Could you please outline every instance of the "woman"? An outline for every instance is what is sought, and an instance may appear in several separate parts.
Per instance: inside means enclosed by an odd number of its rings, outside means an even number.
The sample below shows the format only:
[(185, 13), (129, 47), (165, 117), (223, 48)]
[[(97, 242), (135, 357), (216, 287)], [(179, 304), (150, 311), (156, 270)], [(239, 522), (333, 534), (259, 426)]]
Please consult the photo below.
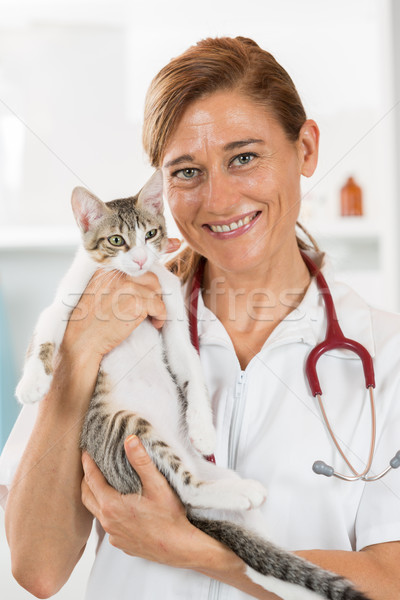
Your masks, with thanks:
[[(162, 168), (166, 195), (174, 217), (190, 248), (174, 265), (188, 286), (201, 254), (206, 261), (198, 318), (201, 356), (214, 407), (218, 435), (217, 462), (237, 469), (241, 475), (259, 479), (270, 491), (263, 509), (264, 524), (272, 539), (317, 564), (347, 577), (374, 600), (399, 597), (400, 484), (396, 471), (377, 484), (348, 483), (316, 477), (310, 466), (319, 455), (341, 468), (304, 378), (304, 361), (311, 348), (324, 337), (324, 309), (299, 249), (306, 247), (294, 234), (300, 199), (300, 175), (311, 176), (317, 163), (319, 133), (315, 122), (307, 118), (291, 79), (275, 60), (250, 40), (223, 38), (203, 41), (170, 63), (154, 79), (147, 98), (143, 142), (154, 167)], [(89, 456), (83, 456), (84, 480), (78, 447), (79, 425), (93, 391), (100, 359), (148, 315), (159, 328), (165, 317), (156, 278), (149, 273), (139, 279), (121, 283), (130, 294), (125, 309), (132, 318), (130, 331), (111, 311), (115, 283), (102, 283), (110, 320), (97, 323), (91, 282), (77, 309), (87, 311), (88, 319), (69, 322), (51, 392), (42, 404), (7, 503), (6, 522), (16, 579), (38, 597), (48, 597), (63, 585), (82, 553), (95, 515), (111, 541), (103, 538), (89, 584), (88, 598), (179, 597), (244, 599), (249, 596), (265, 599), (274, 597), (246, 579), (243, 562), (223, 546), (191, 526), (177, 497), (151, 462), (137, 438), (126, 440), (126, 454), (143, 481), (144, 496), (121, 496), (108, 486)], [(397, 450), (395, 392), (399, 383), (398, 366), (399, 318), (370, 309), (352, 290), (334, 282), (322, 255), (312, 252), (330, 283), (340, 321), (346, 334), (376, 352), (375, 367), (380, 389), (377, 471)], [(359, 362), (336, 352), (324, 358), (323, 389), (333, 390), (332, 419), (358, 466), (368, 450), (369, 415), (364, 396)], [(133, 293), (141, 299), (136, 306)]]

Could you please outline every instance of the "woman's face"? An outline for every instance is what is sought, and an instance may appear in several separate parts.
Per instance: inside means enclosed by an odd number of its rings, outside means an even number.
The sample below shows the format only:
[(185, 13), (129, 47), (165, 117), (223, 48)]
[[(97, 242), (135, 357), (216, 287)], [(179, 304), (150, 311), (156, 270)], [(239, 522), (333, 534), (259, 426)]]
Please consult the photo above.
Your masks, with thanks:
[(295, 241), (295, 227), (300, 205), (300, 174), (311, 175), (316, 166), (318, 142), (318, 129), (313, 121), (306, 121), (296, 143), (289, 141), (280, 125), (266, 110), (238, 93), (226, 91), (215, 93), (189, 105), (167, 145), (162, 161), (165, 191), (172, 213), (181, 232), (192, 248), (208, 258), (214, 264), (229, 271), (237, 271), (253, 268), (271, 258), (276, 252), (285, 252)]

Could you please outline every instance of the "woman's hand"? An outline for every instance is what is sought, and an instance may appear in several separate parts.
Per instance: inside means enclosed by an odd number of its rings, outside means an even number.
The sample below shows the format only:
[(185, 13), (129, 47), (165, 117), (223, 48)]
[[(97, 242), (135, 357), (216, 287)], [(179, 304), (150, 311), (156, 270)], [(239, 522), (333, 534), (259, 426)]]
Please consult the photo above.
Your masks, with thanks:
[(87, 453), (83, 453), (82, 460), (85, 474), (82, 484), (82, 501), (85, 506), (100, 522), (103, 528), (109, 535), (109, 543), (130, 555), (177, 567), (194, 567), (199, 557), (196, 557), (196, 544), (200, 545), (203, 534), (189, 523), (186, 517), (185, 508), (162, 474), (157, 469), (137, 437), (131, 436), (125, 441), (125, 450), (129, 461), (141, 479), (143, 488), (142, 495), (134, 494), (122, 495), (109, 486), (100, 471)]
[(157, 469), (136, 436), (131, 436), (125, 442), (125, 449), (129, 461), (140, 477), (143, 487), (142, 495), (133, 494), (121, 495), (108, 485), (100, 471), (87, 453), (83, 454), (82, 459), (85, 475), (81, 485), (83, 505), (100, 521), (103, 528), (109, 535), (109, 543), (132, 556), (137, 556), (156, 562), (178, 567), (190, 569), (229, 584), (257, 598), (264, 600), (279, 600), (278, 596), (269, 593), (247, 578), (243, 561), (226, 547), (190, 524), (186, 517), (184, 507), (163, 476)]
[[(165, 307), (162, 299), (160, 286), (157, 278), (151, 271), (137, 277), (130, 277), (122, 273), (99, 270), (95, 273), (86, 288), (71, 315), (65, 332), (61, 350), (69, 356), (76, 356), (99, 363), (104, 356), (125, 339), (145, 318), (150, 317), (155, 327), (161, 328), (166, 318)], [(170, 239), (166, 252), (172, 252), (179, 249), (180, 241), (176, 239)]]

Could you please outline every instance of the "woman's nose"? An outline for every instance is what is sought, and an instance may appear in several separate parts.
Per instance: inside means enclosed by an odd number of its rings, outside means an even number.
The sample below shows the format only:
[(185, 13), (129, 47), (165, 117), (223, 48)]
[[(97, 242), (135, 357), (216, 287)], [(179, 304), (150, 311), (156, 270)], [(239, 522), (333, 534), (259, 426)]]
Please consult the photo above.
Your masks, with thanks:
[(207, 185), (205, 185), (203, 191), (204, 195), (203, 200), (203, 205), (209, 212), (217, 214), (222, 214), (227, 211), (238, 202), (239, 195), (237, 188), (229, 175), (220, 171), (210, 173), (207, 180)]

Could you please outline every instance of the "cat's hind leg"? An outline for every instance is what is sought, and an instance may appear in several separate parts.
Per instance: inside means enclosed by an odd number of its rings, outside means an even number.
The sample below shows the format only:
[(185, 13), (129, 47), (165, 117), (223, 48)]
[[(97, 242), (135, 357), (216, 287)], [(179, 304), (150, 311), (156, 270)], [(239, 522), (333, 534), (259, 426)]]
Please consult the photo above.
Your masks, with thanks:
[[(140, 493), (142, 489), (140, 479), (128, 461), (124, 448), (124, 440), (133, 433), (139, 437), (150, 457), (181, 499), (184, 504), (196, 508), (211, 508), (231, 510), (245, 510), (261, 505), (265, 498), (265, 490), (258, 482), (251, 480), (243, 480), (232, 475), (216, 480), (215, 475), (221, 477), (220, 469), (192, 453), (190, 456), (183, 446), (178, 450), (161, 438), (147, 420), (127, 410), (110, 411), (111, 405), (107, 397), (110, 391), (106, 376), (100, 371), (94, 395), (85, 420), (81, 436), (81, 448), (87, 450), (95, 461), (110, 485), (123, 494)], [(202, 461), (202, 475), (210, 474), (210, 481), (194, 475), (196, 461)]]
[(179, 279), (160, 265), (156, 266), (152, 269), (158, 277), (163, 291), (163, 299), (166, 307), (168, 318), (162, 329), (163, 341), (169, 366), (186, 400), (186, 423), (189, 437), (194, 447), (203, 455), (212, 455), (215, 449), (216, 439), (215, 429), (213, 424), (211, 404), (205, 382), (198, 353), (191, 343), (187, 315)]
[[(265, 488), (258, 481), (242, 479), (230, 471), (225, 471), (186, 450), (183, 446), (178, 449), (167, 444), (160, 436), (156, 435), (150, 424), (142, 418), (140, 423), (142, 431), (138, 434), (144, 446), (152, 459), (174, 489), (184, 504), (194, 508), (224, 509), (229, 511), (246, 510), (259, 507), (265, 500), (266, 496)], [(201, 469), (195, 465), (201, 460)], [(201, 473), (200, 477), (195, 473)]]

